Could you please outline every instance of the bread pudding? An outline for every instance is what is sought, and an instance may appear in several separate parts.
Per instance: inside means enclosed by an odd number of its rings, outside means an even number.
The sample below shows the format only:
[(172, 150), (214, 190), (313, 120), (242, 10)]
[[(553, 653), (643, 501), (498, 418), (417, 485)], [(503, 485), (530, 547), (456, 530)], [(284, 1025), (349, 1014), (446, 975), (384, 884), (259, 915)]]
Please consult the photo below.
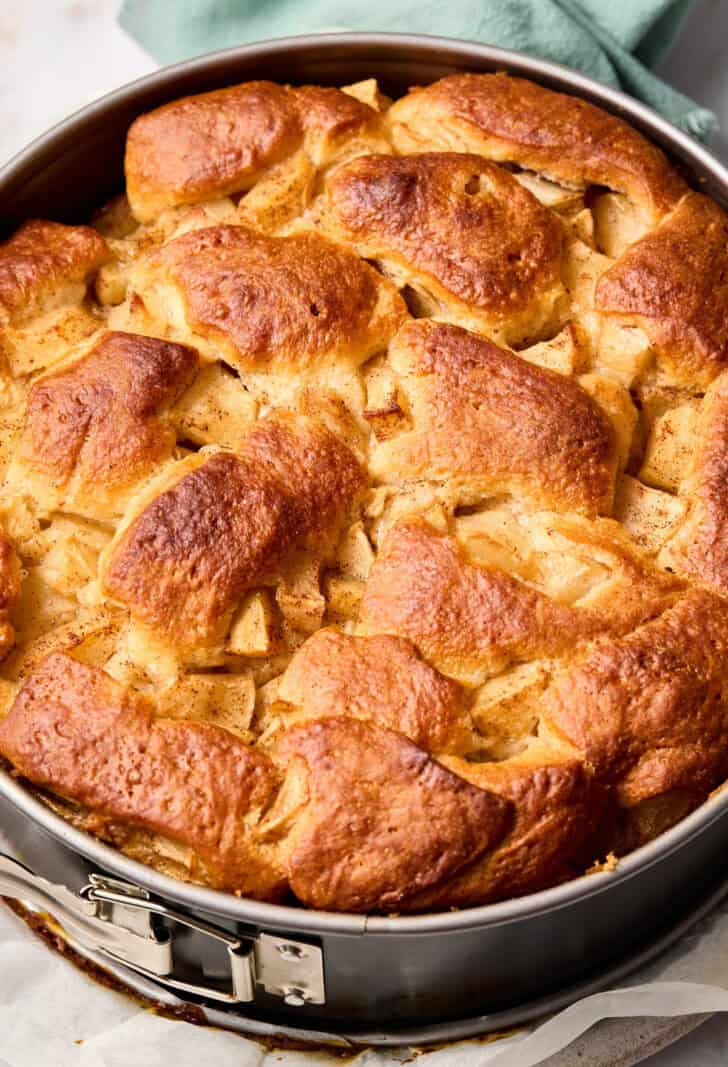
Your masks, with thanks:
[(728, 219), (717, 203), (690, 187), (662, 151), (623, 121), (580, 99), (500, 73), (449, 76), (392, 102), (372, 79), (339, 89), (252, 82), (176, 100), (136, 119), (126, 139), (126, 191), (81, 225), (29, 220), (0, 247), (0, 518), (0, 754), (6, 766), (71, 823), (168, 875), (252, 898), (336, 911), (402, 914), (472, 906), (534, 892), (616, 860), (679, 821), (728, 779)]

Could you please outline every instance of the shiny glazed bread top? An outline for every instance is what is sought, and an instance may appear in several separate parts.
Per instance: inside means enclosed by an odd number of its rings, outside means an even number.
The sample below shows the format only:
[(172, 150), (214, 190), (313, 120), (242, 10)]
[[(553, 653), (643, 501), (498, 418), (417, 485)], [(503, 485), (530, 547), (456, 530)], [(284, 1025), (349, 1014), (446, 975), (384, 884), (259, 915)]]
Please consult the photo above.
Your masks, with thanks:
[(721, 207), (688, 185), (662, 152), (629, 125), (586, 102), (504, 74), (454, 75), (391, 102), (373, 79), (340, 89), (253, 82), (177, 100), (137, 119), (127, 132), (126, 191), (82, 226), (30, 220), (0, 248), (0, 419), (0, 756), (63, 817), (167, 874), (255, 898), (339, 911), (403, 913), (471, 906), (536, 891), (605, 865), (674, 824), (726, 780), (728, 768), (728, 223)]

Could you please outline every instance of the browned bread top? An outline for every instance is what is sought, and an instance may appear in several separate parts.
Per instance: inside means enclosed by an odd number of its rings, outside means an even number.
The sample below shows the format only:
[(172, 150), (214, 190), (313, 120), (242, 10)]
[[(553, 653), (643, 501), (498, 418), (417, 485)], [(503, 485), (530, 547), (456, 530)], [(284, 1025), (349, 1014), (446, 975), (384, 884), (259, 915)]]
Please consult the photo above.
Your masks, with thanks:
[(388, 483), (416, 478), (447, 482), (451, 486), (460, 482), (485, 494), (507, 492), (518, 494), (540, 507), (597, 514), (611, 511), (617, 463), (616, 443), (611, 423), (598, 403), (572, 379), (529, 362), (462, 328), (427, 320), (415, 320), (400, 330), (390, 347), (390, 359), (408, 403), (413, 429), (391, 437), (373, 451), (370, 467), (374, 476)]
[(563, 294), (560, 271), (563, 234), (556, 218), (510, 174), (479, 156), (450, 153), (426, 153), (412, 156), (371, 155), (359, 157), (337, 168), (328, 180), (321, 221), (325, 231), (355, 248), (363, 257), (378, 259), (392, 274), (400, 273), (439, 309), (465, 324), (478, 323), (490, 334), (508, 343), (538, 338), (559, 319), (559, 301)]
[(357, 365), (384, 347), (406, 315), (406, 309), (394, 286), (350, 252), (319, 235), (307, 233), (284, 237), (268, 237), (242, 226), (225, 225), (196, 230), (171, 240), (142, 263), (134, 279), (140, 293), (161, 323), (168, 323), (175, 298), (181, 302), (188, 341), (195, 345), (207, 341), (209, 347), (224, 354), (227, 362), (241, 371), (267, 371), (295, 374), (340, 362)]
[(248, 590), (264, 582), (292, 549), (318, 542), (322, 545), (344, 514), (363, 481), (363, 472), (348, 448), (323, 426), (303, 417), (278, 415), (256, 425), (245, 437), (239, 454), (224, 452), (194, 457), (176, 466), (160, 485), (153, 485), (151, 500), (144, 494), (136, 515), (133, 508), (109, 549), (102, 575), (106, 593), (127, 605), (133, 615), (184, 648), (221, 641), (232, 610)]
[(658, 357), (675, 383), (700, 391), (728, 365), (728, 218), (715, 202), (700, 193), (689, 193), (651, 232), (630, 247), (599, 280), (596, 291), (596, 306), (608, 314), (639, 323), (651, 338)]
[(660, 149), (625, 122), (583, 99), (550, 90), (528, 80), (499, 73), (450, 75), (427, 87), (413, 90), (394, 105), (389, 112), (395, 144), (405, 151), (418, 150), (416, 145), (478, 152), (497, 161), (515, 163), (569, 185), (603, 185), (628, 195), (642, 205), (655, 218), (667, 212), (685, 190), (685, 186)]
[(728, 224), (720, 206), (689, 187), (661, 150), (622, 120), (588, 103), (505, 74), (453, 75), (390, 102), (372, 79), (341, 88), (250, 82), (175, 101), (135, 120), (127, 134), (126, 193), (98, 211), (89, 226), (30, 221), (0, 247), (0, 754), (67, 819), (167, 874), (257, 898), (341, 911), (405, 913), (476, 905), (552, 886), (654, 837), (701, 803), (728, 776), (728, 497)]
[(23, 430), (9, 476), (18, 485), (28, 478), (35, 479), (37, 497), (51, 510), (63, 504), (101, 519), (121, 513), (132, 489), (174, 451), (176, 435), (165, 413), (195, 377), (199, 363), (195, 350), (155, 338), (120, 332), (103, 332), (84, 355), (57, 366), (35, 381), (29, 392)]
[(125, 164), (128, 194), (134, 214), (142, 222), (150, 221), (164, 209), (241, 192), (251, 187), (269, 168), (284, 161), (305, 143), (311, 154), (323, 161), (339, 147), (341, 141), (376, 125), (378, 115), (365, 104), (338, 90), (316, 87), (293, 89), (266, 81), (256, 81), (176, 100), (138, 118), (129, 129)]
[(88, 226), (67, 226), (43, 220), (34, 220), (26, 223), (0, 246), (0, 326), (29, 315), (46, 300), (51, 299), (56, 301), (66, 288), (83, 284), (109, 256), (106, 241), (96, 230)]
[(215, 885), (265, 899), (282, 893), (286, 882), (281, 870), (255, 839), (255, 826), (275, 795), (279, 775), (269, 758), (210, 723), (184, 723), (154, 717), (152, 704), (139, 694), (128, 690), (99, 669), (83, 665), (64, 653), (55, 653), (47, 658), (22, 689), (8, 717), (0, 723), (0, 750), (29, 779), (93, 809), (110, 821), (126, 821), (167, 836), (190, 847), (207, 878)]

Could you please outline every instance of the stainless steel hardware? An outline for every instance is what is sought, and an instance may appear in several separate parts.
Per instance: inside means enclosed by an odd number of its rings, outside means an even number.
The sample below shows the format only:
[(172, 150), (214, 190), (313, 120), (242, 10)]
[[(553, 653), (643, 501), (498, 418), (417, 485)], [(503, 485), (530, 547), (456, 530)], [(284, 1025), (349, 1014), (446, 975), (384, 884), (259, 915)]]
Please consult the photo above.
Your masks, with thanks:
[[(283, 999), (289, 1007), (326, 1003), (322, 953), (319, 946), (263, 933), (241, 936), (170, 907), (136, 885), (93, 873), (79, 894), (40, 878), (17, 861), (0, 853), (0, 895), (18, 898), (53, 916), (74, 943), (107, 956), (172, 990), (234, 1005), (254, 1001), (258, 989)], [(175, 939), (188, 930), (216, 942), (225, 950), (229, 979), (224, 986), (210, 981), (192, 981), (178, 975), (174, 951)]]

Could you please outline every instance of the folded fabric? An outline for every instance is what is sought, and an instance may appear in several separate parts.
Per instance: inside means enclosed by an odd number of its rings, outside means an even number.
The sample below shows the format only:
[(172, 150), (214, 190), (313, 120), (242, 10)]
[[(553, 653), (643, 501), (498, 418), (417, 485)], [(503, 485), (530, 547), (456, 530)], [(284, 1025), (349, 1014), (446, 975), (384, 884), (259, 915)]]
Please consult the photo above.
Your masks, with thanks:
[(470, 39), (514, 49), (567, 64), (604, 83), (630, 92), (697, 137), (705, 140), (718, 124), (714, 115), (662, 81), (648, 68), (665, 56), (694, 0), (469, 0), (389, 0), (364, 4), (357, 0), (123, 0), (119, 22), (158, 62), (167, 63), (239, 43), (283, 36), (337, 30), (418, 32)]

